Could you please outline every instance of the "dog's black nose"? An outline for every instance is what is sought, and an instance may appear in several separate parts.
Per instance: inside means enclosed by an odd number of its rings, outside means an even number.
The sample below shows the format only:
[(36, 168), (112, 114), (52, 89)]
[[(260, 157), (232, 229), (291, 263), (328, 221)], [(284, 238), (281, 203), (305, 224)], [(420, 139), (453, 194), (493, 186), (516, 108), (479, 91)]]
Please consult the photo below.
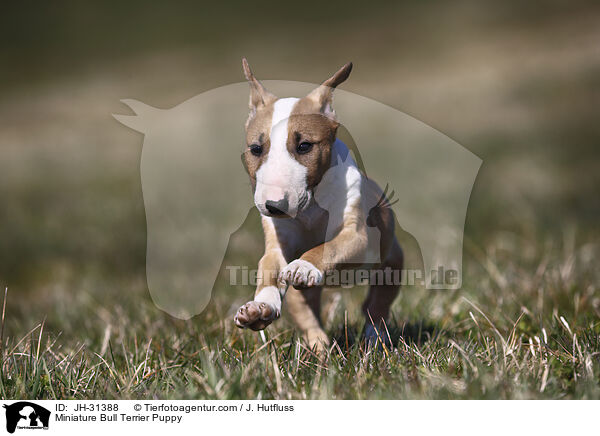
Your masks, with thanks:
[(274, 201), (268, 200), (265, 202), (265, 206), (269, 213), (273, 215), (282, 215), (286, 213), (288, 207), (288, 203), (287, 198), (278, 201)]

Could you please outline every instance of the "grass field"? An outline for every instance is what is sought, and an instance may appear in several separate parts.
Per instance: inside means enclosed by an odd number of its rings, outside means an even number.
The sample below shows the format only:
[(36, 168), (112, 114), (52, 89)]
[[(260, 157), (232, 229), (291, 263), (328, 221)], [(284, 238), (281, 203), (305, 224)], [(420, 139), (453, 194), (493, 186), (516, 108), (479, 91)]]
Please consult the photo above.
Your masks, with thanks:
[[(600, 125), (597, 120), (600, 95), (599, 8), (592, 3), (577, 2), (565, 9), (551, 2), (542, 10), (511, 3), (489, 9), (470, 1), (430, 5), (388, 3), (369, 11), (343, 7), (336, 19), (315, 18), (318, 29), (303, 35), (282, 33), (288, 24), (241, 33), (242, 17), (218, 27), (220, 10), (202, 10), (203, 27), (189, 19), (197, 10), (176, 14), (148, 6), (137, 30), (128, 26), (129, 9), (116, 10), (119, 20), (112, 22), (112, 11), (101, 7), (89, 14), (76, 8), (71, 15), (48, 11), (48, 19), (35, 21), (40, 36), (6, 48), (10, 68), (0, 71), (0, 287), (8, 287), (2, 319), (0, 396), (5, 399), (29, 398), (384, 399), (600, 399), (600, 246), (598, 190), (600, 186)], [(327, 357), (320, 361), (302, 343), (286, 315), (262, 334), (238, 330), (231, 321), (236, 309), (253, 293), (249, 287), (231, 288), (219, 280), (206, 311), (187, 322), (172, 318), (153, 305), (145, 281), (146, 228), (139, 172), (141, 137), (112, 120), (110, 113), (125, 113), (119, 99), (133, 97), (159, 107), (170, 107), (205, 90), (241, 80), (240, 57), (249, 57), (259, 77), (317, 82), (350, 59), (356, 68), (344, 89), (390, 104), (442, 131), (484, 159), (470, 202), (465, 231), (463, 288), (458, 291), (428, 291), (417, 288), (404, 288), (393, 308), (394, 316), (388, 327), (394, 347), (367, 350), (359, 339), (363, 324), (359, 309), (365, 290), (327, 290), (323, 313), (326, 330), (335, 341)], [(228, 256), (252, 267), (261, 255), (262, 241), (255, 213), (232, 239)], [(323, 41), (339, 48), (330, 57), (322, 52)], [(306, 23), (306, 14), (290, 14), (293, 24)], [(1, 26), (17, 36), (19, 26)], [(154, 29), (155, 33), (143, 41), (143, 32)], [(29, 12), (22, 12), (13, 21), (24, 20)]]
[(235, 328), (231, 320), (232, 310), (245, 299), (241, 296), (233, 299), (217, 295), (203, 315), (191, 321), (178, 321), (158, 311), (148, 297), (144, 282), (107, 284), (100, 288), (92, 281), (69, 285), (81, 291), (76, 292), (57, 286), (36, 304), (34, 315), (25, 304), (16, 306), (8, 293), (9, 321), (17, 319), (31, 330), (21, 337), (11, 336), (5, 342), (1, 389), (3, 398), (121, 398), (304, 399), (492, 398), (511, 399), (536, 398), (599, 398), (600, 350), (600, 301), (595, 286), (599, 278), (596, 264), (597, 248), (590, 244), (578, 247), (565, 235), (558, 241), (542, 243), (514, 236), (480, 250), (473, 248), (467, 283), (462, 292), (403, 292), (395, 306), (395, 322), (388, 326), (395, 345), (394, 349), (368, 350), (356, 339), (363, 322), (358, 319), (357, 290), (335, 292), (339, 297), (325, 307), (326, 329), (337, 339), (324, 363), (305, 348), (286, 319), (266, 331), (264, 336)]

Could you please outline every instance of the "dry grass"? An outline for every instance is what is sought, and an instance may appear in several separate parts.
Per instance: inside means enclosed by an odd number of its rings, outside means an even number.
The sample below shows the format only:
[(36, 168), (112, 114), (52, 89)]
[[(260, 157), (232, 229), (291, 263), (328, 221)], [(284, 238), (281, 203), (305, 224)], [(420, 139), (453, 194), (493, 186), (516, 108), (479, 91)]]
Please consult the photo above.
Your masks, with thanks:
[(245, 298), (241, 294), (232, 300), (229, 290), (218, 289), (208, 310), (200, 318), (179, 322), (156, 310), (141, 283), (121, 283), (98, 289), (82, 282), (77, 287), (88, 292), (76, 293), (56, 288), (34, 312), (47, 318), (34, 323), (27, 307), (14, 307), (8, 292), (8, 308), (14, 329), (15, 317), (31, 320), (26, 336), (5, 338), (0, 391), (4, 398), (277, 398), (282, 399), (327, 398), (381, 399), (388, 398), (600, 398), (600, 298), (597, 293), (598, 273), (594, 260), (599, 253), (596, 245), (550, 247), (516, 239), (514, 245), (496, 244), (485, 247), (471, 247), (474, 260), (468, 264), (465, 288), (461, 292), (405, 290), (394, 307), (395, 321), (388, 328), (395, 346), (391, 349), (367, 349), (359, 339), (362, 322), (354, 317), (362, 292), (343, 290), (337, 304), (326, 309), (330, 323), (325, 327), (336, 340), (323, 363), (308, 350), (285, 319), (271, 327), (263, 335), (236, 329), (231, 321), (234, 307)]

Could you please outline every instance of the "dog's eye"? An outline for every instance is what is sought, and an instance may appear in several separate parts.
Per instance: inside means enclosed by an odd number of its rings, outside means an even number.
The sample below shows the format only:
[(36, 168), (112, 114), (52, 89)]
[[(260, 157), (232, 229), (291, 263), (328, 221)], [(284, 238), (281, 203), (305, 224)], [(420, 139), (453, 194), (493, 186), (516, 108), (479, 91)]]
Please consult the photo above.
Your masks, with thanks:
[(302, 154), (308, 153), (312, 148), (313, 146), (314, 145), (308, 142), (303, 142), (299, 144), (298, 144), (296, 148), (297, 153)]
[(250, 146), (250, 151), (253, 155), (258, 156), (262, 155), (263, 149), (262, 145), (257, 144), (253, 144), (251, 145)]

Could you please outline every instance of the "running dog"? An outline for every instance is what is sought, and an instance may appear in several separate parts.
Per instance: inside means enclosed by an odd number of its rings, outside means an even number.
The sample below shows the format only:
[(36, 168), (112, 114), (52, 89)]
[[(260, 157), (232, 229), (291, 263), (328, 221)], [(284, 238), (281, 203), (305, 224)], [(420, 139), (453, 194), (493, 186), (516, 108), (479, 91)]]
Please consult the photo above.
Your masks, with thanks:
[[(250, 178), (255, 204), (260, 213), (265, 240), (265, 252), (258, 265), (258, 283), (253, 300), (240, 307), (233, 319), (238, 327), (261, 330), (280, 317), (284, 298), (289, 312), (310, 347), (322, 352), (331, 343), (320, 322), (320, 299), (323, 287), (333, 285), (327, 279), (332, 273), (360, 268), (402, 270), (403, 254), (394, 232), (395, 219), (385, 192), (361, 172), (349, 153), (348, 147), (336, 137), (339, 125), (333, 107), (333, 90), (348, 78), (353, 64), (347, 64), (303, 98), (279, 98), (266, 90), (253, 74), (247, 61), (243, 59), (243, 70), (250, 86), (249, 115), (245, 125), (247, 146), (243, 156), (243, 161)], [(399, 286), (392, 283), (371, 283), (363, 308), (366, 321), (365, 336), (368, 341), (387, 338), (384, 326), (392, 303), (399, 291)]]

